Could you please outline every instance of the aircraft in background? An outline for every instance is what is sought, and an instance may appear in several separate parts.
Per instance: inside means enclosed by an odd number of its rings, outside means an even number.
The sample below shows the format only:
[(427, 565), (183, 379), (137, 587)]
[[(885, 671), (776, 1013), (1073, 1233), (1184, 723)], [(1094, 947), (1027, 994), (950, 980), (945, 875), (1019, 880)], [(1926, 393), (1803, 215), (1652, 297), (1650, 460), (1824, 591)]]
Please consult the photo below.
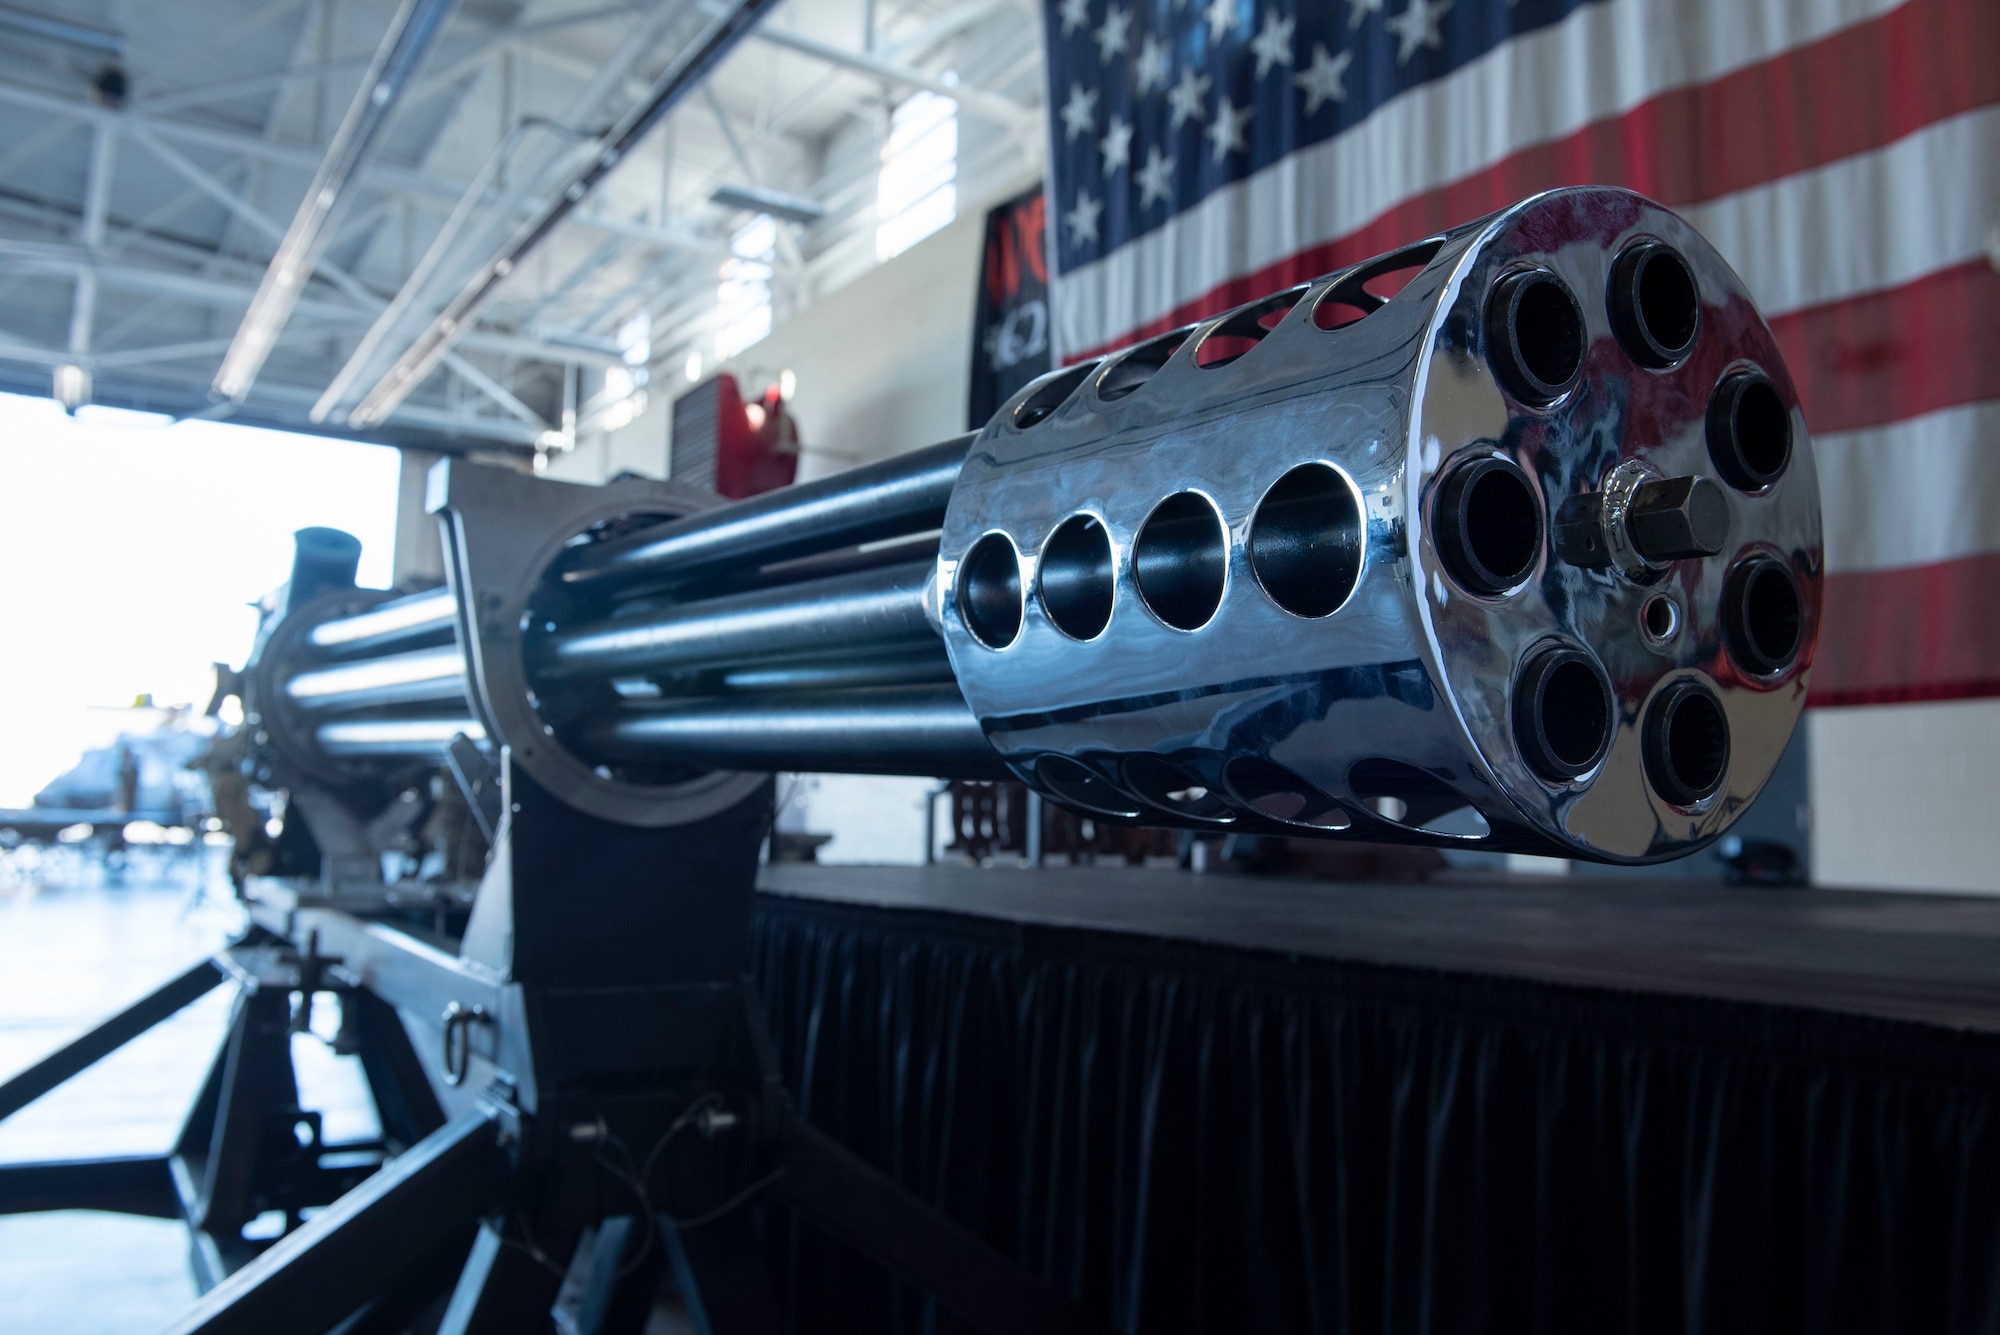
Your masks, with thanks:
[(0, 808), (0, 846), (96, 840), (115, 848), (124, 846), (127, 827), (142, 824), (161, 832), (187, 831), (184, 837), (153, 835), (152, 841), (183, 843), (196, 839), (213, 808), (207, 774), (191, 766), (203, 756), (212, 742), (206, 718), (197, 723), (190, 707), (158, 708), (144, 695), (131, 709), (144, 717), (108, 745), (85, 751), (78, 763), (43, 787), (28, 808)]

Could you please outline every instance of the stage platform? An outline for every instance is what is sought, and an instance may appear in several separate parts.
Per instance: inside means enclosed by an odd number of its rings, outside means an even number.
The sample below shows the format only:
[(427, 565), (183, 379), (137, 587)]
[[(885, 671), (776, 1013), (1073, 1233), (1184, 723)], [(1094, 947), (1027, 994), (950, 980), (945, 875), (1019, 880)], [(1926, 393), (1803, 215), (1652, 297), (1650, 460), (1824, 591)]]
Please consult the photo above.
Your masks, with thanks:
[[(1979, 1332), (2000, 1335), (2000, 901), (1621, 880), (1343, 884), (1124, 867), (772, 867), (764, 872), (750, 955), (788, 1085), (806, 1117), (1065, 1289), (1118, 1332)], [(835, 1247), (793, 1227), (776, 1230), (772, 1254), (799, 1331), (958, 1329)]]
[(1686, 880), (1652, 882), (1592, 877), (1451, 879), (1413, 883), (1348, 883), (1124, 866), (973, 867), (961, 865), (879, 867), (776, 864), (765, 868), (759, 886), (770, 895), (861, 906), (957, 914), (1019, 925), (1120, 934), (1335, 961), (1515, 978), (1560, 984), (1830, 1010), (2000, 1033), (2000, 898), (1737, 886)]

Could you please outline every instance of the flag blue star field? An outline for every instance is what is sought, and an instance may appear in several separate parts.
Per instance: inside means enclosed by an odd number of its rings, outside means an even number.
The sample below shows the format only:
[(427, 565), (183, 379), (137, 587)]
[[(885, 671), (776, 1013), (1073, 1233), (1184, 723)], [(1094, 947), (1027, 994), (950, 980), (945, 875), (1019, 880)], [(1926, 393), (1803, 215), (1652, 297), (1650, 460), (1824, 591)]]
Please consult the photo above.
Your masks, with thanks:
[(1812, 685), (1816, 704), (2000, 694), (2000, 618), (1963, 614), (2000, 599), (2000, 194), (2000, 2), (1972, 0), (1044, 0), (1052, 168), (1047, 187), (1053, 335), (1061, 361), (1076, 362), (1388, 251), (1551, 187), (1592, 182), (1630, 186), (1674, 208), (1708, 236), (1744, 277), (1779, 338), (1814, 432), (1828, 521), (1828, 612)]

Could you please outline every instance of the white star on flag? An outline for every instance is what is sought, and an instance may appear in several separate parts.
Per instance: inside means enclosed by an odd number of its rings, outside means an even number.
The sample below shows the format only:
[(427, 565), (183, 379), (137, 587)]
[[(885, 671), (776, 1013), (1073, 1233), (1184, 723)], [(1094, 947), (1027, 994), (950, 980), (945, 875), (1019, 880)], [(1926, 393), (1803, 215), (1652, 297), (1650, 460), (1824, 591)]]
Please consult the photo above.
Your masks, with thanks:
[(1219, 164), (1232, 152), (1248, 152), (1244, 134), (1247, 124), (1254, 114), (1254, 107), (1246, 107), (1238, 111), (1227, 96), (1223, 95), (1218, 100), (1214, 121), (1205, 133), (1214, 146), (1213, 159)]
[(1062, 24), (1061, 34), (1066, 38), (1081, 27), (1089, 27), (1088, 0), (1062, 0), (1059, 14)]
[(1105, 22), (1094, 32), (1101, 63), (1108, 64), (1115, 55), (1129, 54), (1132, 16), (1130, 9), (1122, 10), (1115, 5), (1107, 7)]
[(1170, 200), (1175, 159), (1162, 157), (1158, 145), (1150, 145), (1148, 149), (1147, 161), (1134, 177), (1141, 187), (1140, 209), (1145, 209), (1156, 201)]
[(1213, 79), (1190, 68), (1183, 68), (1178, 84), (1168, 93), (1168, 102), (1171, 109), (1170, 130), (1178, 130), (1189, 118), (1199, 123), (1206, 121), (1204, 109), (1205, 97)]
[(1249, 49), (1256, 57), (1256, 79), (1262, 81), (1274, 65), (1281, 64), (1289, 66), (1293, 64), (1292, 41), (1296, 21), (1288, 18), (1282, 19), (1273, 11), (1266, 11), (1263, 29), (1249, 44)]
[(1405, 64), (1419, 47), (1440, 48), (1442, 43), (1439, 25), (1444, 15), (1451, 7), (1453, 0), (1410, 0), (1409, 7), (1399, 15), (1386, 21), (1386, 28), (1399, 38), (1398, 63)]
[(1074, 83), (1068, 100), (1059, 113), (1065, 129), (1065, 142), (1072, 142), (1081, 135), (1094, 134), (1094, 109), (1098, 96), (1097, 89), (1086, 90), (1080, 84)]
[[(1349, 25), (1350, 30), (1358, 28), (1369, 13), (1383, 13), (1384, 0), (1347, 0), (1350, 6)], [(1071, 29), (1066, 26), (1064, 32), (1066, 36)]]
[(1098, 219), (1104, 206), (1085, 190), (1079, 192), (1075, 206), (1064, 216), (1072, 234), (1072, 244), (1097, 243), (1099, 239)]
[(1205, 11), (1206, 21), (1211, 31), (1211, 41), (1219, 41), (1227, 31), (1238, 24), (1235, 0), (1211, 0)]
[(1323, 44), (1315, 43), (1310, 68), (1293, 77), (1293, 82), (1307, 93), (1305, 113), (1309, 117), (1315, 114), (1326, 101), (1344, 101), (1347, 95), (1344, 86), (1344, 76), (1352, 61), (1352, 52), (1344, 50), (1337, 56), (1330, 56)]
[(1133, 127), (1122, 118), (1114, 115), (1100, 144), (1104, 160), (1103, 175), (1108, 176), (1129, 166), (1131, 140), (1133, 136)]
[(1135, 64), (1136, 93), (1142, 97), (1156, 87), (1163, 88), (1167, 85), (1170, 68), (1169, 49), (1154, 36), (1149, 33), (1144, 39)]

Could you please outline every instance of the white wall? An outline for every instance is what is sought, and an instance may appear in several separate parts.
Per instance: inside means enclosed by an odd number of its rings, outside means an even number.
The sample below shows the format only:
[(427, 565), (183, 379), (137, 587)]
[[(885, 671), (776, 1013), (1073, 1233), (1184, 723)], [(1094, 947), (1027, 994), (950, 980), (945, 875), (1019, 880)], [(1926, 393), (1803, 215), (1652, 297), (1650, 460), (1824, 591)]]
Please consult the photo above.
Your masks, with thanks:
[(800, 426), (802, 448), (800, 481), (926, 445), (965, 430), (973, 331), (984, 209), (951, 224), (780, 326), (723, 368), (736, 372), (746, 394), (754, 394), (788, 368), (797, 378), (792, 410)]
[(1813, 815), (1812, 856), (1816, 882), (1827, 885), (2000, 893), (2000, 701), (1985, 700), (1816, 710), (1807, 713)]

